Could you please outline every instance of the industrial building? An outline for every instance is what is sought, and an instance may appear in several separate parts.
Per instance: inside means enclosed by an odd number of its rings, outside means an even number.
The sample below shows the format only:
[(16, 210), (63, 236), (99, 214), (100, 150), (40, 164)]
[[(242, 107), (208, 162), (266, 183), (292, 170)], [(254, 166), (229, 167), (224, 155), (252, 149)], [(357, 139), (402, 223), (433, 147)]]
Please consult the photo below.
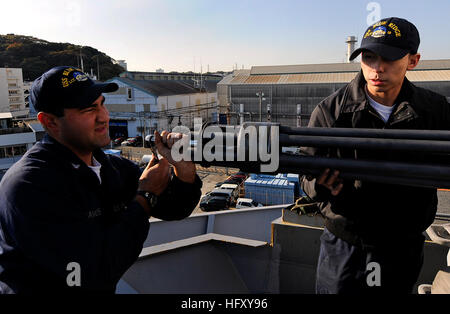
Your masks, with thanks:
[(116, 92), (104, 94), (106, 107), (110, 113), (110, 137), (115, 138), (121, 136), (130, 137), (151, 134), (155, 130), (169, 130), (178, 125), (192, 127), (194, 117), (202, 117), (204, 121), (209, 120), (217, 111), (217, 98), (216, 87), (217, 81), (206, 81), (202, 83), (202, 88), (195, 87), (193, 81), (163, 80), (135, 80), (124, 77), (117, 77), (107, 81), (116, 83), (120, 86)]
[[(287, 126), (307, 126), (311, 112), (319, 102), (350, 82), (360, 71), (360, 63), (337, 63), (335, 64), (314, 64), (271, 66), (254, 66), (250, 69), (238, 70), (227, 76), (217, 84), (218, 100), (221, 112), (227, 115), (229, 124), (238, 124), (242, 121), (268, 121), (277, 122)], [(450, 59), (444, 60), (422, 60), (416, 69), (407, 73), (408, 79), (418, 86), (426, 88), (442, 94), (450, 99)]]
[(122, 72), (119, 76), (122, 78), (128, 78), (134, 80), (167, 80), (186, 81), (190, 80), (195, 82), (206, 81), (210, 81), (219, 82), (224, 76), (220, 74), (206, 73), (207, 74), (189, 72), (185, 73), (177, 72), (172, 72), (166, 73), (161, 69), (159, 69), (155, 72), (128, 71)]

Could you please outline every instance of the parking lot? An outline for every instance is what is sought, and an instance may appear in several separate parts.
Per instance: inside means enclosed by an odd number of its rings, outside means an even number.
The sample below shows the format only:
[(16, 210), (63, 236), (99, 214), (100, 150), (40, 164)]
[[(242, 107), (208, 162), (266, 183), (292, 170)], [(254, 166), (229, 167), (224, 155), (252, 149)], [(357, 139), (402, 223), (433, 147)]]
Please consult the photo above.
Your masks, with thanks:
[[(236, 173), (238, 169), (227, 168), (217, 167), (211, 167), (207, 169), (197, 166), (197, 171), (199, 175), (203, 182), (202, 195), (214, 189), (216, 183), (221, 182), (227, 179), (229, 175)], [(117, 146), (116, 149), (120, 149), (122, 151), (122, 155), (125, 157), (135, 161), (139, 161), (144, 154), (151, 154), (150, 149), (146, 148), (139, 147)], [(439, 199), (437, 212), (449, 215), (450, 213), (450, 190), (438, 190), (438, 199)], [(199, 213), (203, 212), (199, 207), (199, 203), (193, 213)], [(436, 220), (436, 223), (448, 222), (444, 221)]]
[[(219, 172), (213, 172), (198, 170), (197, 172), (203, 183), (202, 190), (202, 196), (204, 195), (215, 188), (216, 183), (221, 182), (227, 179), (229, 175), (225, 173)], [(203, 212), (199, 207), (199, 203), (193, 213), (199, 213)], [(234, 171), (230, 171), (227, 173), (232, 174), (238, 170), (236, 170)], [(229, 208), (232, 209), (232, 207)]]

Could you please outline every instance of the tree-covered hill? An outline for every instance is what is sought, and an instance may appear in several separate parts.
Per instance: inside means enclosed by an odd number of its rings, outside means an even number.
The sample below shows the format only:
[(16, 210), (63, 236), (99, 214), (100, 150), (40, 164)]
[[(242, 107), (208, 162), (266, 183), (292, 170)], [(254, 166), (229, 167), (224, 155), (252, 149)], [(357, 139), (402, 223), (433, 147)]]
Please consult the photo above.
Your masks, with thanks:
[(68, 43), (55, 43), (28, 36), (8, 34), (6, 35), (0, 35), (0, 67), (23, 68), (23, 79), (26, 81), (32, 81), (46, 71), (54, 66), (67, 65), (81, 67), (80, 54), (82, 58), (85, 73), (91, 73), (91, 68), (95, 76), (99, 68), (99, 80), (104, 81), (119, 75), (124, 69), (116, 63), (115, 65), (115, 60), (94, 48), (86, 46), (80, 46)]

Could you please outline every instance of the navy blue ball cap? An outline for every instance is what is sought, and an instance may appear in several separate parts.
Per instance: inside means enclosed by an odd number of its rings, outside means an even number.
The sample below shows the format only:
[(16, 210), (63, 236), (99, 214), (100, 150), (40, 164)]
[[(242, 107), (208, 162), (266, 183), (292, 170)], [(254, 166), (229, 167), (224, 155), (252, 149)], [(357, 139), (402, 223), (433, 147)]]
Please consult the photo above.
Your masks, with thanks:
[(417, 28), (410, 22), (404, 19), (396, 17), (391, 17), (389, 18), (383, 19), (372, 25), (367, 29), (361, 42), (361, 47), (354, 51), (350, 57), (350, 61), (354, 59), (364, 50), (368, 50), (382, 57), (387, 60), (394, 61), (403, 58), (407, 53), (416, 54), (420, 43), (420, 37)]
[(96, 83), (78, 68), (69, 66), (59, 66), (51, 69), (43, 74), (33, 82), (30, 92), (30, 99), (35, 109), (39, 112), (44, 112), (57, 114), (63, 112), (65, 108), (77, 108), (82, 109), (90, 107), (93, 103), (102, 93), (113, 92), (118, 89), (117, 83)]

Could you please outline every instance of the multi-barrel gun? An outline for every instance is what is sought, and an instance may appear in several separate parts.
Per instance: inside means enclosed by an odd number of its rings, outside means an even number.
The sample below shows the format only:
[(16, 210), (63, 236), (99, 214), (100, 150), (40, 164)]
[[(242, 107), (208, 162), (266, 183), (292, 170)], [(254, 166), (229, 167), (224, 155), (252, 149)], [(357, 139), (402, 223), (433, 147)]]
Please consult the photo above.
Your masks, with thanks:
[[(233, 167), (249, 173), (292, 173), (317, 176), (326, 168), (339, 170), (341, 178), (382, 183), (438, 188), (450, 188), (450, 131), (438, 130), (353, 129), (341, 128), (323, 128), (291, 127), (283, 126), (278, 123), (248, 122), (238, 126), (205, 124), (195, 127), (193, 131), (185, 128), (183, 133), (188, 133), (189, 141), (178, 147), (178, 158), (190, 159), (195, 163), (205, 167), (212, 166)], [(301, 153), (303, 149), (309, 147), (314, 148), (322, 152), (351, 151), (355, 154), (347, 154), (343, 157), (333, 153), (313, 156)], [(355, 158), (362, 151), (367, 158)]]

